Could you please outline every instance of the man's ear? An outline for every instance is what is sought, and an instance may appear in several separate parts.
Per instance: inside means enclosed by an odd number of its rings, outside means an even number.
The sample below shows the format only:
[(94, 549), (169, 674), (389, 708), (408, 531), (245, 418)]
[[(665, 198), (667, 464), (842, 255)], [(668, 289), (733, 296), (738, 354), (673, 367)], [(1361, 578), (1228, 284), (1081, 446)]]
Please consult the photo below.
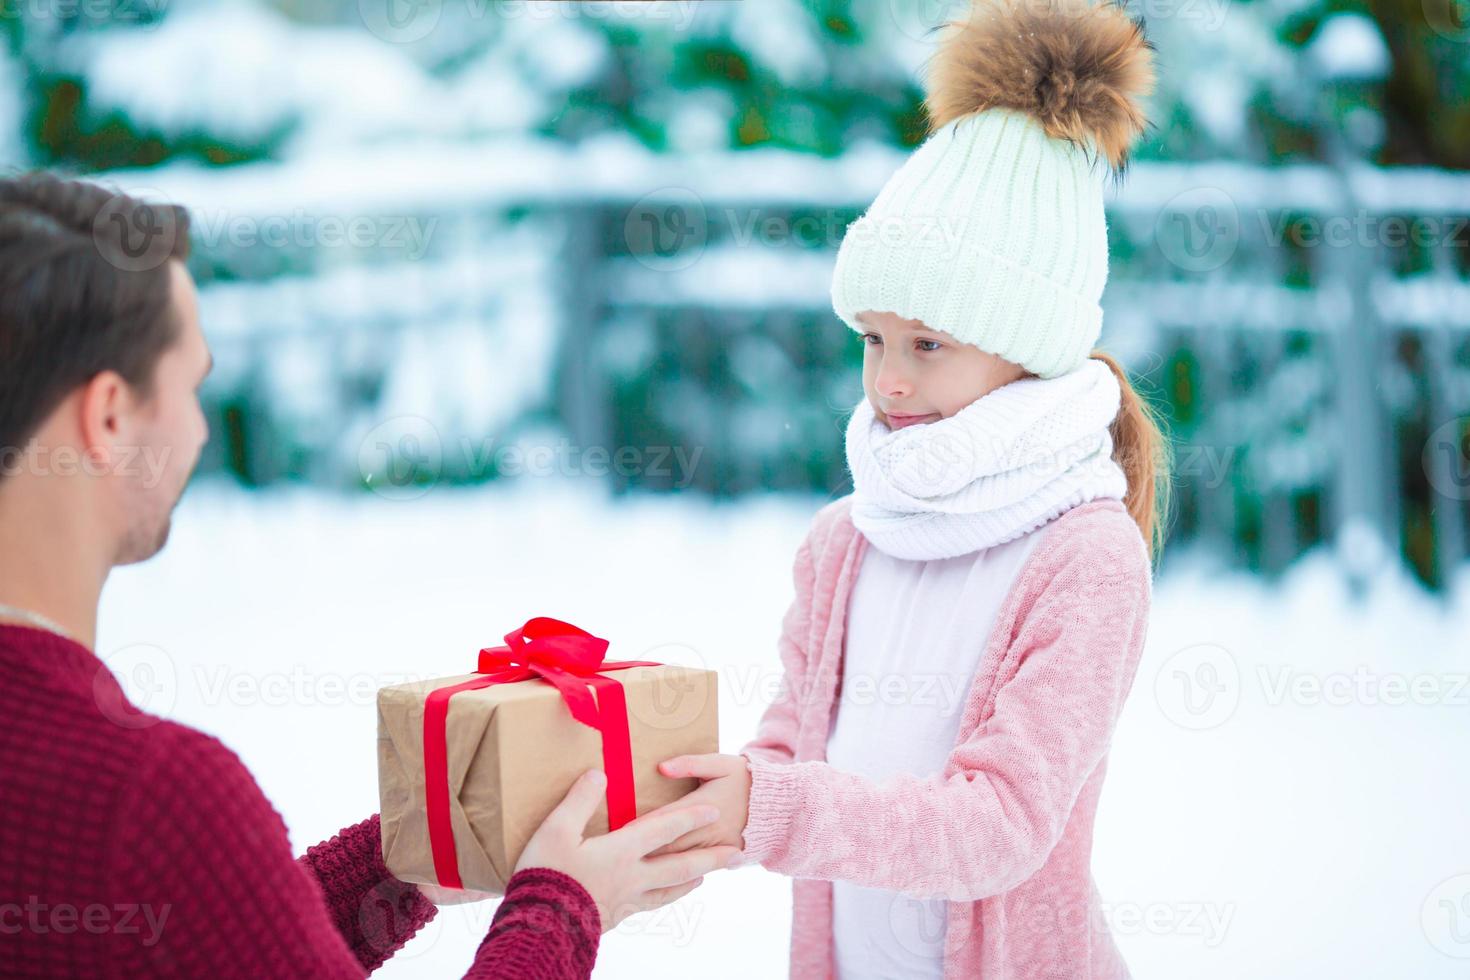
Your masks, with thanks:
[(110, 461), (114, 449), (126, 443), (133, 433), (132, 415), (136, 408), (136, 398), (132, 388), (121, 375), (114, 371), (108, 370), (97, 373), (81, 390), (78, 408), (80, 416), (78, 421), (83, 453), (94, 458)]

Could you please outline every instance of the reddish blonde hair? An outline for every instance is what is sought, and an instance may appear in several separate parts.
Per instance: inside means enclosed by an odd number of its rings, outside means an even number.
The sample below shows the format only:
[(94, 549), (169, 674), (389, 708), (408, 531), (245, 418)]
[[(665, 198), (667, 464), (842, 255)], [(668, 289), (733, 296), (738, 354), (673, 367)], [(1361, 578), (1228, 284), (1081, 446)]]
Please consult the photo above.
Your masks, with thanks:
[(1128, 485), (1124, 505), (1142, 533), (1152, 560), (1156, 561), (1163, 547), (1170, 501), (1171, 447), (1153, 407), (1137, 393), (1121, 365), (1110, 355), (1095, 348), (1089, 356), (1105, 363), (1115, 375), (1121, 391), (1120, 410), (1109, 428), (1115, 449), (1113, 456), (1125, 473)]

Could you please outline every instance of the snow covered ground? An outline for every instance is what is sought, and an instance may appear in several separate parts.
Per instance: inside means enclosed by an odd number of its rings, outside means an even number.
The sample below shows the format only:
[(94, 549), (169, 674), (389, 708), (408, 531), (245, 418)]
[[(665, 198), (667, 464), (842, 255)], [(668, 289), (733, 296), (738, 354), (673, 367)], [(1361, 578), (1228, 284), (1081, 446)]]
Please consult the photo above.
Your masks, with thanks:
[[(1470, 961), (1470, 784), (1463, 763), (1470, 695), (1470, 577), (1445, 605), (1389, 573), (1367, 601), (1353, 602), (1327, 555), (1311, 556), (1271, 587), (1184, 555), (1158, 580), (1147, 653), (1115, 741), (1097, 828), (1094, 870), (1120, 944), (1138, 978), (1462, 978)], [(290, 491), (251, 495), (222, 486), (196, 485), (179, 510), (170, 546), (155, 561), (117, 572), (104, 595), (99, 650), (146, 706), (218, 735), (239, 752), (286, 818), (297, 851), (376, 809), (373, 691), (381, 684), (464, 671), (478, 649), (533, 614), (559, 615), (613, 639), (613, 655), (707, 665), (721, 672), (721, 738), (728, 752), (747, 739), (778, 674), (773, 639), (790, 594), (789, 563), (818, 499), (773, 497), (724, 506), (692, 498), (642, 497), (613, 502), (591, 488), (533, 478), (517, 486), (432, 492), (411, 501)], [(789, 933), (789, 882), (756, 867), (717, 874), (677, 905), (632, 919), (604, 938), (597, 977), (782, 977)], [(456, 976), (468, 962), (494, 911), (490, 904), (447, 909), (379, 975), (392, 977)]]

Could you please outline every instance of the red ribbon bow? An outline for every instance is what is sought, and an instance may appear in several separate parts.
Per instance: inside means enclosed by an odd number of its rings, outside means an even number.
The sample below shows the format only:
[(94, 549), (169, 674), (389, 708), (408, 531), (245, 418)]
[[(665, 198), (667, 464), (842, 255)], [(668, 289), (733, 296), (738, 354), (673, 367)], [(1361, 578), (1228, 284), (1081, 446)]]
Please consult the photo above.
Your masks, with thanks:
[(430, 844), (437, 877), (444, 887), (462, 888), (451, 822), (447, 753), (447, 715), (450, 698), (459, 692), (540, 678), (556, 687), (575, 720), (602, 733), (609, 830), (616, 830), (637, 816), (625, 695), (619, 682), (598, 672), (641, 666), (661, 666), (655, 662), (602, 660), (610, 643), (573, 625), (548, 617), (535, 617), (505, 636), (505, 646), (481, 649), (476, 672), (484, 676), (431, 691), (425, 701), (424, 719), (425, 801)]

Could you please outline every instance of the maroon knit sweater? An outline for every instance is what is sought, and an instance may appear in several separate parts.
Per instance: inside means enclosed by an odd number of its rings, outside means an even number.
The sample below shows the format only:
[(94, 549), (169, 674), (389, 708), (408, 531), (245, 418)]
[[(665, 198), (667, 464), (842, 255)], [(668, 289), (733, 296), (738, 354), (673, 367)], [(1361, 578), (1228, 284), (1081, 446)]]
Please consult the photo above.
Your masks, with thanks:
[[(137, 711), (104, 664), (86, 648), (46, 631), (0, 624), (0, 976), (36, 977), (360, 978), (378, 967), (434, 916), (436, 909), (415, 886), (395, 880), (383, 864), (377, 814), (292, 859), (285, 824), (236, 755), (211, 736)], [(547, 868), (516, 873), (466, 976), (476, 978), (587, 978), (590, 974), (601, 932), (600, 913), (576, 880)]]

